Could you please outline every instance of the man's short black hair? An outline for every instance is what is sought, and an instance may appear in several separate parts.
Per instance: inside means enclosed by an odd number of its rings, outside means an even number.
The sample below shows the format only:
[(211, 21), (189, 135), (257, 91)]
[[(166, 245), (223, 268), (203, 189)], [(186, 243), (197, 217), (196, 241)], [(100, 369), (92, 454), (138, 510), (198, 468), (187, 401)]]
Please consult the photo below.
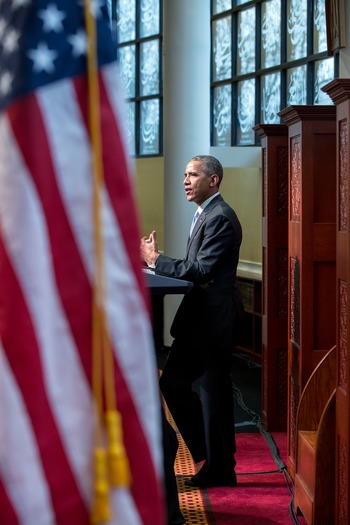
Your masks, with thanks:
[(212, 156), (208, 155), (197, 155), (190, 160), (193, 161), (200, 162), (203, 170), (208, 176), (215, 174), (218, 176), (219, 180), (217, 186), (219, 187), (223, 178), (223, 169), (222, 165), (218, 159)]

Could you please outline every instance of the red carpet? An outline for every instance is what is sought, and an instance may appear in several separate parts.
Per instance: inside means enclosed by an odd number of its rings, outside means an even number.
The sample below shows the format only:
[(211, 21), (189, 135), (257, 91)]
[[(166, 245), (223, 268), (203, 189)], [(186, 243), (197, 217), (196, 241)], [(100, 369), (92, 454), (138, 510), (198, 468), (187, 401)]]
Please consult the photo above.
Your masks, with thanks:
[[(234, 488), (212, 488), (200, 491), (196, 489), (184, 487), (183, 483), (179, 483), (179, 495), (181, 507), (186, 519), (186, 525), (195, 525), (199, 523), (205, 523), (209, 525), (288, 525), (295, 523), (305, 524), (304, 518), (299, 517), (297, 522), (292, 520), (289, 509), (292, 496), (291, 492), (292, 488), (288, 477), (277, 470), (286, 462), (287, 450), (287, 438), (286, 433), (274, 433), (270, 449), (265, 437), (260, 433), (236, 433), (237, 447), (236, 459), (237, 461), (236, 470), (238, 477), (238, 486)], [(188, 501), (193, 507), (193, 500), (194, 496), (202, 498), (203, 506), (198, 513), (188, 513)], [(188, 477), (192, 474), (187, 469), (182, 468), (179, 478)], [(277, 452), (280, 459), (275, 462), (272, 452)], [(205, 511), (203, 516), (203, 507)]]
[[(211, 512), (211, 523), (218, 525), (227, 525), (231, 524), (244, 525), (256, 525), (260, 524), (283, 525), (292, 523), (289, 511), (291, 496), (283, 473), (277, 472), (278, 468), (265, 439), (260, 433), (253, 434), (237, 434), (237, 452), (236, 457), (237, 463), (236, 470), (238, 477), (238, 485), (235, 489), (225, 488), (215, 488), (206, 490)], [(282, 460), (286, 461), (286, 434), (282, 433), (273, 436), (279, 450), (279, 454)]]

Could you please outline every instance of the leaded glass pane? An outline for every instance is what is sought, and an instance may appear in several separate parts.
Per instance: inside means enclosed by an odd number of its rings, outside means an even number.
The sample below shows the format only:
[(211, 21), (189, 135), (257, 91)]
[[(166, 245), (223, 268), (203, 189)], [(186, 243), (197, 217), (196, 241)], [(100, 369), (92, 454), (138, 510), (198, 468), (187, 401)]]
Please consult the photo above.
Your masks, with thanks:
[(213, 113), (213, 146), (231, 146), (231, 102), (232, 98), (231, 96), (232, 90), (231, 85), (225, 85), (214, 88)]
[(277, 114), (280, 110), (281, 99), (280, 96), (280, 72), (276, 72), (276, 73), (268, 75), (262, 76), (261, 83), (262, 122), (266, 124), (271, 124), (279, 122), (279, 118)]
[(249, 79), (238, 83), (237, 112), (238, 121), (237, 138), (237, 143), (241, 145), (254, 144), (254, 133), (253, 128), (255, 124), (255, 79)]
[(256, 17), (255, 12), (255, 8), (251, 8), (239, 12), (238, 19), (238, 36), (237, 49), (238, 53), (237, 60), (237, 74), (243, 74), (255, 71), (255, 21)]
[(237, 6), (242, 5), (248, 2), (249, 1), (251, 0), (236, 0), (236, 4)]
[(261, 54), (262, 68), (266, 68), (280, 64), (281, 58), (281, 0), (273, 0), (262, 3), (262, 29)]
[(229, 9), (231, 9), (231, 0), (213, 0), (213, 14), (216, 14), (221, 13)]
[(159, 13), (159, 0), (141, 0), (140, 9), (140, 34), (141, 38), (154, 35), (159, 33), (160, 28), (159, 27), (160, 20)]
[(120, 64), (121, 76), (126, 98), (130, 98), (135, 97), (135, 45), (130, 46), (126, 46), (118, 48), (118, 55)]
[(127, 104), (127, 124), (126, 128), (127, 136), (127, 142), (129, 149), (131, 155), (135, 155), (136, 153), (135, 134), (135, 102), (131, 102)]
[(141, 102), (140, 121), (140, 155), (153, 155), (159, 153), (159, 120), (160, 112), (159, 99), (152, 99), (150, 100), (145, 100)]
[(136, 35), (135, 29), (136, 15), (136, 5), (135, 0), (119, 0), (117, 3), (117, 35), (118, 43), (122, 43), (131, 40), (135, 39)]
[(302, 105), (306, 104), (307, 99), (306, 82), (306, 65), (295, 68), (289, 69), (287, 73), (287, 106), (292, 105)]
[(145, 96), (157, 94), (159, 93), (159, 39), (144, 42), (140, 46), (140, 95)]
[(332, 103), (332, 101), (327, 93), (324, 92), (320, 89), (334, 79), (334, 58), (329, 58), (324, 60), (318, 61), (315, 64), (315, 73), (314, 96), (314, 104), (323, 104), (327, 105)]
[(314, 54), (319, 53), (327, 50), (327, 44), (326, 23), (325, 4), (325, 0), (315, 0), (314, 9)]
[(298, 59), (306, 56), (307, 50), (307, 0), (289, 0), (288, 2), (289, 8), (287, 13), (288, 17), (287, 28), (288, 37), (287, 40), (287, 60), (290, 61)]
[(232, 74), (232, 46), (231, 23), (231, 19), (229, 16), (213, 22), (213, 69), (214, 67), (213, 76), (214, 81), (226, 79), (230, 78)]

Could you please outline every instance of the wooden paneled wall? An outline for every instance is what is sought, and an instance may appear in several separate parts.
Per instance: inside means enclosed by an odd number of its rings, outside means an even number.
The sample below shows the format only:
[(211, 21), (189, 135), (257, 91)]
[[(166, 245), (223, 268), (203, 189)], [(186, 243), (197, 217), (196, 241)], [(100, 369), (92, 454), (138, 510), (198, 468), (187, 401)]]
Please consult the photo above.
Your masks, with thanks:
[(336, 268), (336, 112), (335, 106), (291, 106), (278, 113), (288, 128), (288, 302), (288, 468), (291, 475), (295, 476), (296, 428), (296, 415), (301, 392), (314, 369), (322, 357), (335, 345), (336, 333), (336, 288), (335, 284)]

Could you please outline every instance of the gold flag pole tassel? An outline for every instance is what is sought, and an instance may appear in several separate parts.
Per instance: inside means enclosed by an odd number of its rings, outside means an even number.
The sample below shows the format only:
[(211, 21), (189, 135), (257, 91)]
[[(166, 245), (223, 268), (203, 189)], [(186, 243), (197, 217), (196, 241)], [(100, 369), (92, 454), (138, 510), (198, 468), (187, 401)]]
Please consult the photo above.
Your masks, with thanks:
[[(110, 518), (109, 493), (109, 482), (114, 486), (128, 486), (130, 482), (129, 465), (123, 441), (121, 417), (116, 407), (113, 355), (107, 328), (105, 305), (103, 250), (101, 215), (101, 196), (104, 185), (99, 107), (100, 105), (95, 21), (91, 9), (91, 0), (84, 0), (84, 7), (88, 43), (87, 60), (89, 101), (89, 114), (92, 151), (93, 193), (93, 214), (96, 256), (95, 263), (95, 273), (93, 287), (93, 368), (92, 375), (93, 391), (97, 409), (97, 426), (95, 438), (94, 463), (95, 470), (94, 497), (91, 513), (91, 523), (109, 522)], [(107, 405), (106, 420), (108, 444), (108, 452), (104, 445), (103, 388), (104, 384)], [(102, 372), (102, 361), (104, 365), (104, 382)]]
[(93, 392), (96, 405), (96, 422), (95, 441), (93, 458), (94, 470), (94, 495), (91, 512), (91, 521), (93, 524), (109, 522), (111, 515), (109, 501), (109, 488), (108, 477), (107, 454), (104, 444), (103, 417), (102, 380), (102, 366), (103, 352), (101, 336), (102, 316), (99, 295), (96, 289), (97, 285), (95, 283), (93, 293), (93, 363), (92, 376)]
[[(113, 353), (111, 347), (110, 340), (108, 336), (107, 326), (105, 324), (104, 329), (105, 345), (104, 343), (105, 353), (105, 357), (104, 361), (105, 369), (106, 393), (107, 410), (106, 415), (106, 421), (108, 440), (108, 457), (109, 479), (112, 486), (121, 486), (125, 487), (130, 486), (131, 480), (128, 458), (124, 446), (121, 415), (117, 409), (117, 405), (115, 396), (114, 373)], [(106, 317), (103, 321), (106, 322)]]

